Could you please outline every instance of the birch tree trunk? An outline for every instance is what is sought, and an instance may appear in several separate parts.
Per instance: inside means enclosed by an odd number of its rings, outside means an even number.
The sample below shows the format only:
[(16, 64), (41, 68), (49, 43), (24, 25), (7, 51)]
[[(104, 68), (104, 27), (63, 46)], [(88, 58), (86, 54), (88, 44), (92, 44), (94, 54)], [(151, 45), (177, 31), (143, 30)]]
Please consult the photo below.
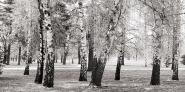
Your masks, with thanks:
[[(180, 28), (181, 28), (180, 24), (181, 18), (179, 15), (177, 16), (172, 17), (174, 18), (174, 22), (173, 33), (173, 44), (172, 57), (173, 67), (173, 71), (172, 80), (179, 80), (178, 73), (178, 63), (180, 55), (179, 46), (180, 42), (179, 44), (180, 32)], [(178, 0), (174, 0), (176, 1), (175, 6), (177, 7), (174, 7), (174, 12), (178, 14), (179, 13), (180, 13), (181, 6), (180, 8), (181, 2)]]
[(80, 56), (81, 64), (80, 74), (79, 81), (87, 81), (87, 49), (86, 45), (87, 47), (86, 40), (87, 42), (86, 37), (86, 31), (82, 30), (81, 33), (81, 45), (80, 54), (81, 58)]
[(173, 31), (173, 47), (172, 60), (174, 64), (173, 69), (172, 81), (173, 80), (179, 80), (178, 75), (178, 65), (179, 53), (178, 48), (179, 50), (179, 46), (178, 35), (179, 37), (178, 33), (178, 29), (174, 28)]
[(153, 66), (151, 80), (150, 84), (153, 85), (160, 85), (160, 70), (161, 56), (160, 57), (161, 53), (161, 42), (162, 30), (156, 30), (154, 35), (155, 35), (153, 39), (153, 46), (154, 44), (153, 48), (154, 52), (153, 59)]
[(78, 21), (81, 28), (81, 33), (80, 46), (81, 44), (80, 51), (80, 57), (81, 67), (80, 72), (79, 81), (87, 81), (87, 41), (86, 36), (87, 32), (86, 34), (86, 29), (83, 27), (85, 27), (84, 24), (85, 26), (84, 21), (85, 21), (83, 17), (84, 15), (84, 10), (82, 8), (82, 2), (79, 2), (79, 13), (82, 13), (81, 18), (80, 17)]
[(31, 37), (30, 39), (31, 33), (29, 29), (28, 32), (28, 38), (27, 51), (27, 55), (26, 59), (27, 57), (26, 61), (26, 65), (24, 73), (24, 75), (29, 75), (29, 65), (31, 61), (29, 60), (31, 60), (30, 57), (31, 59), (30, 52), (30, 47)]
[(46, 3), (43, 3), (43, 6), (42, 11), (44, 11), (44, 20), (45, 22), (43, 26), (47, 34), (47, 53), (46, 62), (46, 66), (45, 70), (46, 72), (44, 80), (43, 86), (49, 87), (53, 87), (54, 83), (54, 68), (55, 56), (54, 51), (53, 38), (53, 34), (51, 26), (51, 19), (50, 4), (50, 0), (46, 0)]
[[(95, 62), (94, 67), (92, 73), (91, 79), (90, 86), (99, 86), (97, 87), (101, 86), (101, 82), (103, 75), (106, 63), (107, 63), (107, 59), (110, 53), (110, 51), (112, 48), (112, 47), (114, 40), (114, 35), (113, 37), (109, 34), (113, 34), (116, 27), (118, 26), (115, 24), (119, 22), (120, 15), (121, 17), (121, 12), (123, 1), (124, 0), (119, 0), (118, 4), (117, 5), (119, 6), (113, 6), (120, 9), (117, 10), (119, 11), (114, 11), (113, 15), (112, 13), (109, 15), (108, 26), (105, 36), (104, 40), (105, 40), (104, 46), (102, 47), (104, 47), (102, 51), (98, 57), (97, 56), (97, 60), (95, 57), (94, 64)], [(95, 56), (96, 58), (96, 55)]]
[(35, 81), (35, 83), (40, 84), (42, 84), (43, 76), (44, 65), (45, 55), (45, 46), (46, 48), (45, 43), (46, 42), (44, 38), (44, 32), (43, 34), (44, 28), (43, 29), (44, 22), (43, 24), (44, 20), (44, 13), (42, 9), (42, 4), (41, 0), (37, 0), (38, 4), (38, 9), (40, 14), (39, 18), (40, 16), (39, 21), (39, 26), (40, 30), (39, 34), (40, 40), (39, 52), (39, 56), (37, 62), (38, 66), (37, 64), (37, 71)]

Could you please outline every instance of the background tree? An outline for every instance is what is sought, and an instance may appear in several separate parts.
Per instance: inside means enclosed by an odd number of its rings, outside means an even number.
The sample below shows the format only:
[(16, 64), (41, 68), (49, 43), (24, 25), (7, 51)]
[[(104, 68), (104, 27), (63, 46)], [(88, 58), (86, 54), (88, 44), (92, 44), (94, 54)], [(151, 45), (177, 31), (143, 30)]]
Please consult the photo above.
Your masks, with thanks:
[(3, 34), (1, 34), (1, 39), (3, 40), (1, 40), (4, 46), (4, 58), (3, 63), (9, 65), (10, 61), (10, 54), (11, 44), (13, 43), (12, 40), (13, 36), (12, 38), (12, 23), (13, 19), (12, 21), (13, 12), (13, 8), (14, 0), (5, 0), (2, 2), (0, 2), (1, 4), (1, 8), (2, 6), (1, 11), (1, 19), (0, 19), (4, 25), (2, 26), (6, 27), (6, 31), (5, 32), (5, 28)]

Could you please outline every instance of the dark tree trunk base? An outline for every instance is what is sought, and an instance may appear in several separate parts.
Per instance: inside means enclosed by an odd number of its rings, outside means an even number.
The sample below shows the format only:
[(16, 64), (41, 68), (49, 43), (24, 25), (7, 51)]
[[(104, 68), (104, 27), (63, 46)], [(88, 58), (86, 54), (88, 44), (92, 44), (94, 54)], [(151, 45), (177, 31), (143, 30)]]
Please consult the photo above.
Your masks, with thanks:
[(87, 66), (86, 68), (87, 64), (83, 61), (82, 60), (81, 65), (80, 74), (79, 81), (87, 81)]
[(24, 73), (24, 75), (29, 75), (29, 65), (26, 65)]
[(105, 57), (104, 59), (98, 58), (100, 59), (94, 58), (94, 67), (92, 73), (92, 74), (91, 78), (92, 77), (90, 84), (91, 85), (99, 87), (101, 86), (101, 82), (104, 70), (106, 62), (107, 61)]
[(49, 55), (48, 53), (46, 64), (46, 74), (44, 78), (44, 81), (43, 86), (50, 88), (54, 86), (54, 66), (55, 58), (54, 53), (50, 53)]
[(18, 61), (18, 65), (20, 65), (21, 59), (21, 45), (19, 48), (19, 52)]
[(10, 65), (10, 54), (11, 48), (11, 44), (8, 45), (8, 46), (7, 59), (7, 65)]
[(179, 80), (178, 73), (178, 62), (176, 60), (174, 64), (173, 71), (172, 80)]
[(121, 58), (122, 57), (118, 56), (117, 67), (116, 67), (115, 80), (120, 80), (120, 76), (121, 64)]
[(152, 75), (150, 84), (153, 85), (160, 85), (160, 60), (156, 58), (154, 58), (153, 68), (152, 71)]
[(94, 59), (93, 54), (93, 49), (92, 48), (94, 48), (90, 46), (91, 48), (90, 47), (89, 49), (89, 53), (88, 57), (89, 57), (88, 63), (88, 67), (87, 71), (92, 71), (93, 69), (93, 57)]
[(63, 65), (66, 65), (67, 54), (65, 52), (64, 55), (62, 62), (63, 60)]
[(172, 78), (172, 80), (179, 80), (178, 76), (173, 75)]
[(79, 79), (79, 81), (87, 81), (87, 78), (85, 78), (82, 76), (80, 76)]
[[(40, 63), (38, 63), (37, 70), (36, 78), (35, 79), (35, 83), (40, 84), (42, 84), (43, 77), (44, 63), (42, 62)], [(39, 64), (40, 64), (40, 65), (39, 66)]]

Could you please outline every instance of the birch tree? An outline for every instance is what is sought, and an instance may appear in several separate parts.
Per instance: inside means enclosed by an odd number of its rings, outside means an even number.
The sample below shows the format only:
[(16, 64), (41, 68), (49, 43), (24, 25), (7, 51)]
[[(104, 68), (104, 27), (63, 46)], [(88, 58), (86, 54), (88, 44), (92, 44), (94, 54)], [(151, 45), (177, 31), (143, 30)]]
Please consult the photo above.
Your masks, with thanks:
[[(100, 37), (102, 37), (103, 38), (101, 42), (102, 46), (100, 47), (102, 47), (100, 51), (98, 51), (96, 50), (95, 60), (96, 58), (98, 59), (94, 61), (94, 67), (92, 73), (91, 79), (90, 86), (101, 86), (101, 82), (105, 67), (109, 54), (110, 56), (111, 49), (112, 49), (115, 38), (115, 30), (117, 27), (117, 25), (119, 21), (119, 16), (118, 16), (117, 17), (117, 7), (119, 6), (115, 6), (123, 3), (122, 2), (124, 1), (120, 0), (117, 2), (109, 0), (105, 0), (103, 4), (106, 4), (103, 6), (108, 7), (109, 7), (107, 11), (100, 11), (102, 12), (100, 16), (101, 19), (102, 17), (102, 21), (99, 22), (103, 25), (98, 26), (100, 27), (99, 30), (100, 34), (101, 32)], [(118, 12), (118, 15), (120, 14)], [(119, 8), (118, 10), (119, 12)]]
[(79, 81), (87, 81), (87, 42), (86, 38), (87, 36), (86, 35), (87, 33), (84, 22), (85, 20), (85, 13), (84, 15), (85, 11), (83, 8), (83, 3), (81, 2), (78, 3), (79, 5), (78, 13), (79, 11), (78, 15), (79, 13), (78, 22), (80, 27), (81, 35), (80, 39), (81, 37), (80, 41), (81, 39), (80, 43), (81, 46), (80, 51), (80, 59), (81, 65), (80, 74)]
[(54, 67), (55, 57), (54, 50), (53, 39), (53, 35), (51, 25), (51, 12), (50, 8), (51, 8), (50, 4), (50, 0), (46, 0), (45, 3), (42, 3), (43, 7), (42, 8), (44, 19), (44, 25), (42, 25), (44, 29), (46, 32), (46, 39), (47, 37), (46, 42), (47, 42), (46, 49), (47, 47), (46, 61), (46, 66), (45, 70), (46, 72), (44, 80), (43, 86), (49, 87), (53, 87), (54, 83), (53, 84), (54, 80)]
[(44, 26), (44, 12), (42, 8), (43, 8), (43, 5), (41, 0), (37, 0), (39, 13), (40, 13), (39, 20), (38, 19), (39, 23), (39, 33), (40, 41), (39, 50), (39, 54), (37, 62), (37, 73), (36, 74), (35, 83), (41, 84), (43, 79), (43, 73), (44, 67), (44, 63), (46, 51), (46, 45), (45, 47), (46, 43), (45, 39), (44, 36), (45, 38), (44, 33), (44, 29), (45, 31)]

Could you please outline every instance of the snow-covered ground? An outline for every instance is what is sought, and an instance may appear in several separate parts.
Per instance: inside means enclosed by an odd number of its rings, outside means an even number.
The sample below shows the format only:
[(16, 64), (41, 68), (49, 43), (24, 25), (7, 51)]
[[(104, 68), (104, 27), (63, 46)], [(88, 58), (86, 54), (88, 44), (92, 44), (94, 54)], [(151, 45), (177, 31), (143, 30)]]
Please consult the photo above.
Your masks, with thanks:
[[(153, 86), (149, 85), (150, 83), (151, 74), (151, 70), (141, 70), (139, 69), (144, 69), (146, 68), (142, 66), (138, 66), (128, 65), (122, 67), (121, 76), (121, 80), (119, 81), (115, 81), (114, 79), (115, 69), (116, 65), (107, 65), (104, 74), (102, 81), (102, 88), (91, 88), (88, 86), (90, 82), (91, 78), (91, 72), (88, 72), (88, 81), (86, 82), (78, 82), (80, 65), (76, 65), (76, 64), (72, 65), (68, 65), (64, 66), (64, 65), (57, 63), (59, 64), (55, 64), (56, 68), (55, 73), (54, 88), (46, 88), (41, 85), (43, 84), (35, 84), (34, 81), (36, 73), (36, 70), (32, 68), (36, 67), (36, 64), (31, 65), (31, 69), (30, 74), (29, 76), (24, 76), (23, 74), (25, 65), (23, 64), (20, 66), (14, 65), (6, 66), (2, 75), (0, 75), (0, 92), (184, 92), (185, 88), (184, 89), (185, 83), (185, 75), (184, 70), (180, 70), (179, 73), (179, 81), (173, 81), (171, 80), (172, 72), (171, 70), (161, 70), (161, 85), (157, 86)], [(134, 69), (136, 70), (131, 70)]]

